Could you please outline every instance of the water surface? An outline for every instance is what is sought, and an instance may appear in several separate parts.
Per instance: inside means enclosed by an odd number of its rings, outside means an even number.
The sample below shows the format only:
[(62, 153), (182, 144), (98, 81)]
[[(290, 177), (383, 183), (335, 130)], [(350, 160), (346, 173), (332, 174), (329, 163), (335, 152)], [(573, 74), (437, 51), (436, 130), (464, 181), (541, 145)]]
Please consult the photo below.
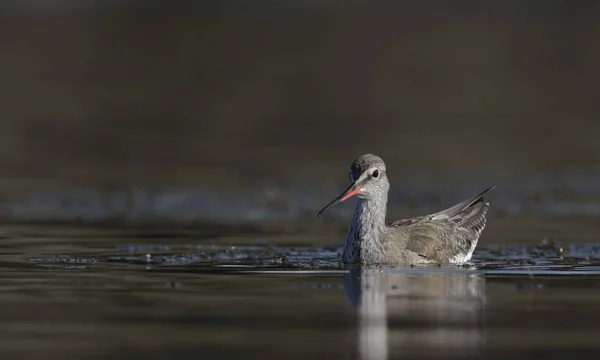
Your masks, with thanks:
[(384, 269), (344, 268), (339, 264), (340, 247), (306, 245), (315, 241), (311, 238), (294, 247), (285, 236), (240, 235), (235, 238), (140, 236), (120, 230), (106, 231), (38, 226), (11, 231), (0, 243), (3, 256), (0, 265), (0, 333), (0, 348), (7, 358), (115, 359), (220, 358), (292, 359), (329, 358), (386, 359), (399, 358), (545, 358), (558, 355), (594, 355), (600, 347), (597, 340), (600, 327), (600, 246), (592, 244), (558, 244), (550, 241), (500, 247), (482, 246), (475, 254), (472, 264), (460, 267), (436, 267)]

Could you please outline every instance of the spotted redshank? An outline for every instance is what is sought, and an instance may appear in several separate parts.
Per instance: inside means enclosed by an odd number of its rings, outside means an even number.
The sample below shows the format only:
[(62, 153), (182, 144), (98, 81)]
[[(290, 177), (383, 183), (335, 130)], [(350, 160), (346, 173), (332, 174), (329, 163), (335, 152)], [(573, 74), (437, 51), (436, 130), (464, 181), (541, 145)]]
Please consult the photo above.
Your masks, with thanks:
[(349, 173), (351, 184), (343, 193), (323, 208), (317, 215), (318, 218), (328, 209), (356, 195), (359, 198), (346, 240), (343, 256), (344, 263), (379, 264), (403, 264), (446, 263), (459, 264), (469, 261), (474, 251), (481, 233), (486, 225), (486, 213), (490, 203), (484, 202), (483, 196), (495, 186), (490, 187), (478, 195), (437, 213), (424, 216), (399, 220), (389, 224), (385, 222), (389, 184), (386, 174), (386, 166), (380, 157), (370, 154), (360, 155), (352, 164)]

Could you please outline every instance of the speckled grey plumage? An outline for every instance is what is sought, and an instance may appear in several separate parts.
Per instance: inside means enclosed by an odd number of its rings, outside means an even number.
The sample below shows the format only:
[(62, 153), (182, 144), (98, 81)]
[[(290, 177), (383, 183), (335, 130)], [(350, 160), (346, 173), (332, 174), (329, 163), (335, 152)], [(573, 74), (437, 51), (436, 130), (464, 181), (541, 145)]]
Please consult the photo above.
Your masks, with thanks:
[(385, 220), (389, 187), (385, 165), (382, 159), (372, 154), (365, 154), (356, 159), (351, 165), (349, 175), (352, 183), (347, 191), (323, 209), (319, 214), (343, 200), (343, 195), (354, 191), (359, 198), (347, 236), (343, 254), (343, 261), (347, 263), (378, 264), (458, 263), (463, 263), (469, 260), (477, 244), (480, 235), (486, 224), (486, 214), (489, 204), (484, 201), (483, 196), (494, 187), (488, 188), (479, 195), (437, 213), (424, 216), (400, 220), (387, 224)]

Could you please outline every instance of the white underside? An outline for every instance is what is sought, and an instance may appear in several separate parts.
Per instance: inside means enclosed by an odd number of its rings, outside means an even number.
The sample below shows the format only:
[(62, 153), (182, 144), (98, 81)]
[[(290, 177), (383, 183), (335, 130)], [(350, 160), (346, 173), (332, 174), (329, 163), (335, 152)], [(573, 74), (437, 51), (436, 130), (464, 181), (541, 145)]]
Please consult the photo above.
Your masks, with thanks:
[(475, 249), (477, 244), (477, 241), (475, 241), (467, 252), (465, 253), (458, 254), (450, 259), (449, 262), (455, 264), (461, 264), (469, 261), (470, 260)]

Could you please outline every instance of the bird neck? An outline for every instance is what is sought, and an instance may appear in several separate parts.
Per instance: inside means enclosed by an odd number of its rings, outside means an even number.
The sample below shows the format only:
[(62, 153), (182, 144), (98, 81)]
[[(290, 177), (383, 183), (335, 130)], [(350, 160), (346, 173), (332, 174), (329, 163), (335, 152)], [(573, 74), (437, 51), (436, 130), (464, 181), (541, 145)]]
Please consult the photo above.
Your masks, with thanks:
[(357, 204), (355, 209), (353, 221), (353, 227), (359, 239), (364, 239), (370, 235), (380, 235), (385, 229), (385, 221), (387, 206), (387, 196), (370, 199), (360, 199)]
[(360, 199), (357, 204), (355, 209), (354, 216), (346, 241), (344, 253), (344, 260), (348, 262), (353, 262), (360, 261), (371, 250), (379, 249), (384, 241), (383, 236), (386, 230), (385, 220), (387, 205), (387, 195), (372, 199)]

